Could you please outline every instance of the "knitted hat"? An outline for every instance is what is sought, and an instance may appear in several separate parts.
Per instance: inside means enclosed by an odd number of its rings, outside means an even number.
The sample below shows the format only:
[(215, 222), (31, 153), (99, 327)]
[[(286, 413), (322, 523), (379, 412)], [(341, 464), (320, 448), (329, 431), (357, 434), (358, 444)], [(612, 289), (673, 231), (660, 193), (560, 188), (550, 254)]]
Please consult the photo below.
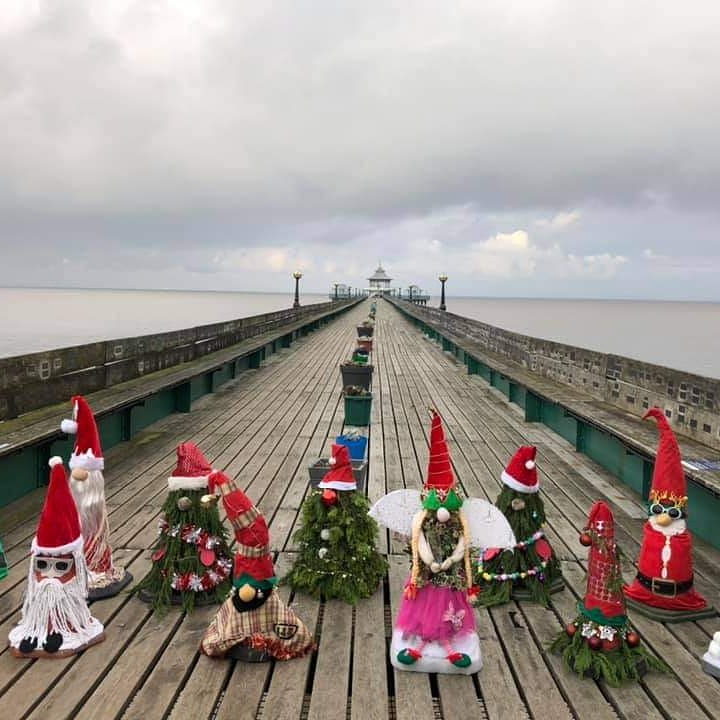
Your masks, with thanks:
[(51, 468), (49, 485), (44, 505), (40, 517), (37, 531), (32, 542), (32, 554), (37, 555), (46, 555), (55, 556), (82, 553), (83, 543), (79, 515), (71, 493), (65, 469), (60, 457), (54, 456), (48, 461)]
[(67, 434), (77, 434), (77, 440), (69, 461), (70, 469), (79, 468), (91, 471), (104, 469), (104, 460), (95, 418), (87, 402), (83, 396), (72, 396), (73, 416), (72, 420), (64, 419), (61, 423), (61, 431)]
[(238, 488), (228, 476), (219, 471), (213, 471), (209, 478), (209, 486), (212, 492), (220, 492), (228, 519), (233, 527), (236, 540), (236, 551), (233, 578), (233, 584), (237, 587), (248, 584), (254, 587), (269, 590), (277, 583), (273, 562), (270, 551), (268, 526), (265, 519), (244, 492)]
[(168, 487), (170, 491), (183, 490), (201, 490), (208, 487), (208, 476), (212, 471), (212, 467), (197, 446), (189, 441), (178, 446), (177, 451), (177, 465), (168, 481)]
[(590, 619), (600, 624), (613, 624), (612, 619), (624, 623), (626, 614), (624, 598), (622, 591), (622, 581), (614, 535), (614, 518), (608, 505), (603, 501), (596, 501), (591, 508), (586, 529), (592, 540), (588, 562), (587, 586), (584, 600), (581, 607), (581, 612)]
[(649, 498), (650, 502), (669, 503), (674, 503), (683, 508), (687, 503), (687, 493), (686, 478), (682, 468), (680, 452), (676, 438), (662, 410), (654, 406), (646, 412), (643, 419), (654, 418), (659, 428), (660, 436)]
[(535, 460), (537, 447), (531, 446), (521, 446), (510, 461), (506, 469), (502, 472), (501, 477), (503, 483), (512, 489), (518, 492), (528, 494), (539, 492), (539, 480), (537, 473)]
[(329, 488), (342, 491), (349, 491), (357, 489), (357, 484), (353, 471), (348, 448), (346, 445), (332, 444), (332, 455), (329, 461), (332, 468), (325, 475), (319, 483), (317, 487), (324, 488)]
[(443, 494), (448, 492), (454, 488), (456, 484), (444, 431), (442, 419), (437, 410), (431, 409), (432, 418), (431, 425), (429, 457), (426, 482), (424, 487), (426, 491), (436, 490)]

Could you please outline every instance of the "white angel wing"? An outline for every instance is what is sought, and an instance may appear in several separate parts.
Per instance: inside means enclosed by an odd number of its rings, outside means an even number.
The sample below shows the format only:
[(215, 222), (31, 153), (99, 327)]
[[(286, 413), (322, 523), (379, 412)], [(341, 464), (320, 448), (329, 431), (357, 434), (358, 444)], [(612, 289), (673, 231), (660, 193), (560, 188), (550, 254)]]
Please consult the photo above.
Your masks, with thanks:
[(405, 536), (410, 537), (412, 533), (412, 521), (417, 512), (422, 509), (420, 490), (410, 489), (402, 489), (390, 492), (378, 500), (369, 511), (369, 515), (382, 525), (393, 531)]
[(497, 548), (514, 548), (516, 541), (514, 534), (507, 520), (501, 511), (494, 505), (485, 500), (476, 498), (467, 498), (463, 504), (463, 510), (468, 521), (471, 537), (472, 546), (480, 549)]

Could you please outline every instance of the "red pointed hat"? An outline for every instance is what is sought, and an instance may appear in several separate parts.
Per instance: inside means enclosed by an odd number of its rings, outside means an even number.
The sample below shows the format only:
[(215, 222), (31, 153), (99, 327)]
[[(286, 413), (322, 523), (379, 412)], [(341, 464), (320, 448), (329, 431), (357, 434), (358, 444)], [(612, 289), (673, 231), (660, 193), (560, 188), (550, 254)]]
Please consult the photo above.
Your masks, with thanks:
[(54, 456), (49, 461), (50, 471), (50, 480), (44, 505), (40, 517), (37, 531), (32, 543), (32, 554), (37, 555), (47, 555), (56, 556), (76, 553), (82, 551), (83, 545), (79, 515), (70, 488), (66, 472), (61, 457)]
[(352, 466), (348, 448), (344, 445), (336, 444), (332, 444), (332, 455), (329, 461), (332, 468), (325, 475), (319, 483), (317, 487), (324, 488), (329, 488), (341, 491), (349, 491), (358, 489)]
[(599, 623), (626, 615), (625, 602), (621, 587), (622, 581), (614, 535), (614, 517), (608, 505), (603, 501), (596, 501), (591, 508), (586, 529), (590, 533), (592, 540), (588, 562), (587, 588), (583, 604), (585, 609), (591, 613), (587, 616)]
[(213, 472), (212, 467), (203, 454), (194, 443), (187, 442), (177, 446), (177, 465), (168, 481), (168, 487), (170, 491), (181, 490), (201, 490), (207, 488), (209, 475)]
[(77, 434), (77, 440), (69, 461), (70, 469), (81, 468), (90, 471), (104, 469), (104, 460), (96, 421), (93, 413), (84, 397), (80, 395), (72, 396), (73, 418), (63, 420), (61, 424), (61, 431), (67, 434)]
[(680, 452), (676, 437), (662, 410), (654, 406), (646, 412), (642, 419), (654, 418), (656, 420), (660, 435), (649, 498), (651, 503), (656, 502), (674, 503), (681, 507), (687, 505), (687, 491), (686, 478), (683, 470)]
[(528, 494), (539, 492), (539, 480), (537, 472), (535, 459), (537, 449), (533, 446), (521, 446), (511, 459), (506, 469), (502, 472), (501, 477), (503, 483), (515, 491)]
[(445, 437), (442, 419), (439, 413), (433, 408), (431, 412), (432, 417), (431, 424), (429, 458), (425, 488), (426, 492), (434, 489), (445, 494), (455, 487), (456, 482), (451, 463), (449, 451)]
[(233, 578), (234, 586), (239, 587), (247, 583), (255, 587), (269, 589), (275, 585), (277, 581), (270, 551), (268, 526), (265, 519), (244, 492), (236, 486), (235, 482), (222, 472), (214, 470), (209, 477), (209, 486), (212, 492), (220, 492), (228, 519), (233, 527), (236, 540), (236, 551)]

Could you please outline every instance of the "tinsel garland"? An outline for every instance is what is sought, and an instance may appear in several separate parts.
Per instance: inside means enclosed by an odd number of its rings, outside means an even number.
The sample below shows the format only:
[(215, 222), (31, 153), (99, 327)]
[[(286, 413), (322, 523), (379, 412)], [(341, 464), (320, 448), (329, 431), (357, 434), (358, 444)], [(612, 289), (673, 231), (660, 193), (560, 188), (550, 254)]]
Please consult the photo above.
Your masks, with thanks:
[(375, 548), (378, 529), (375, 520), (368, 515), (370, 507), (367, 498), (362, 494), (355, 491), (338, 491), (333, 505), (323, 502), (321, 490), (311, 490), (302, 506), (302, 525), (294, 536), (299, 552), (293, 567), (283, 581), (318, 598), (339, 599), (351, 604), (374, 593), (386, 573), (387, 563)]

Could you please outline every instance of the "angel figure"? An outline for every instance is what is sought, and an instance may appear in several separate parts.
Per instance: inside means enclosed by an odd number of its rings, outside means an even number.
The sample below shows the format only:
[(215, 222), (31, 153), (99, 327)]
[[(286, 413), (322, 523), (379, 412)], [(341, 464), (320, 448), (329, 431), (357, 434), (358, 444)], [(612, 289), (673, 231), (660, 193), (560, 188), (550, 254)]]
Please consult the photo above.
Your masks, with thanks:
[(505, 516), (492, 504), (480, 499), (462, 499), (453, 472), (441, 417), (436, 409), (431, 409), (432, 420), (427, 478), (422, 492), (415, 490), (397, 490), (383, 496), (369, 512), (381, 525), (411, 539), (412, 564), (393, 632), (390, 653), (391, 664), (400, 670), (470, 674), (478, 671), (482, 665), (475, 615), (472, 605), (477, 601), (479, 590), (472, 583), (471, 549), (480, 551), (490, 548), (514, 548), (515, 536)]

